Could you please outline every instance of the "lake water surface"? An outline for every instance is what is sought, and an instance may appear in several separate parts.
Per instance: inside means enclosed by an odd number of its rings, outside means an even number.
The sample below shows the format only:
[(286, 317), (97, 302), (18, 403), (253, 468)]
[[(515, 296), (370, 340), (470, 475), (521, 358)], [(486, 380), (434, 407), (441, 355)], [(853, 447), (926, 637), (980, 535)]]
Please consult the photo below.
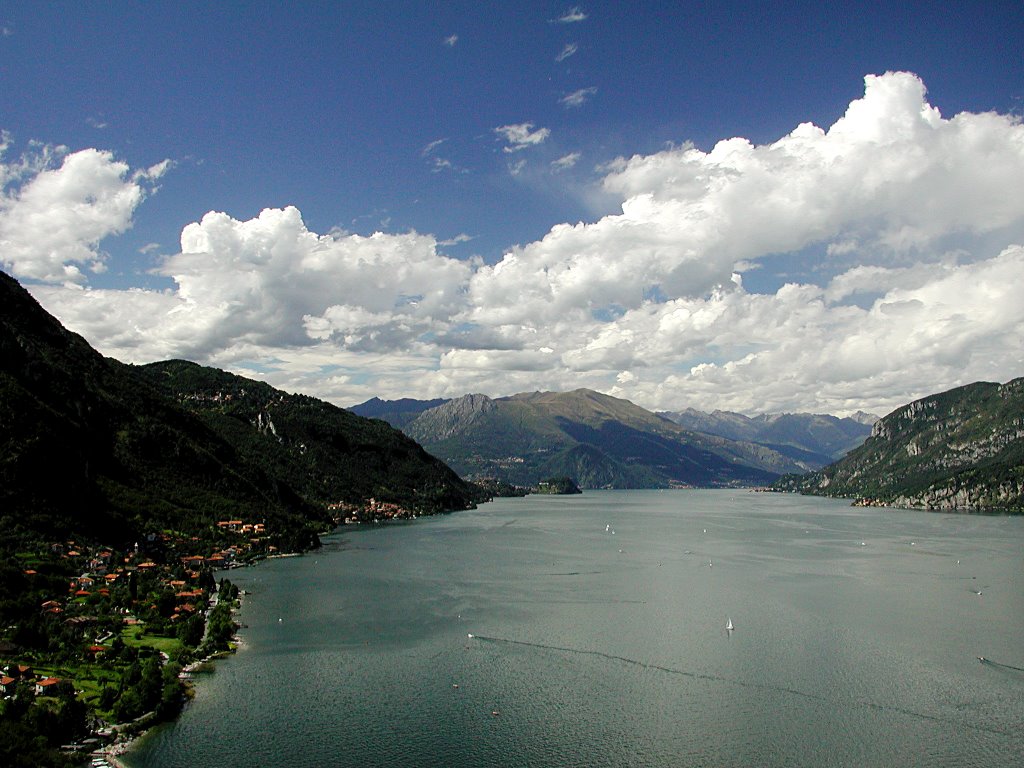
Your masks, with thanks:
[(741, 491), (606, 491), (574, 496), (496, 500), (477, 509), (408, 523), (343, 529), (312, 555), (271, 561), (228, 574), (248, 595), (239, 616), (246, 647), (198, 680), (196, 697), (178, 721), (149, 733), (125, 759), (132, 768), (298, 766), (1024, 766), (1024, 518), (947, 514), (851, 507), (844, 501)]

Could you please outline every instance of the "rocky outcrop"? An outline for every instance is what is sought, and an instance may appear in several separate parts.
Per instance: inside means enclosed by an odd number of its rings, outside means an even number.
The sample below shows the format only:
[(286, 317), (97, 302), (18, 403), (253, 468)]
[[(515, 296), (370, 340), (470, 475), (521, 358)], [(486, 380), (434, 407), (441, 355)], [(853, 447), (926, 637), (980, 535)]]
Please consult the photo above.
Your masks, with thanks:
[(496, 407), (492, 399), (482, 394), (469, 394), (452, 400), (422, 413), (406, 432), (415, 439), (434, 442), (451, 438), (456, 435), (470, 430), (475, 423), (484, 415), (494, 411)]
[(838, 462), (806, 476), (782, 478), (777, 488), (815, 494), (858, 498), (858, 503), (942, 510), (979, 510), (1024, 511), (1024, 379), (1017, 379), (1002, 385), (980, 382), (921, 399), (899, 408), (876, 423), (866, 443)]

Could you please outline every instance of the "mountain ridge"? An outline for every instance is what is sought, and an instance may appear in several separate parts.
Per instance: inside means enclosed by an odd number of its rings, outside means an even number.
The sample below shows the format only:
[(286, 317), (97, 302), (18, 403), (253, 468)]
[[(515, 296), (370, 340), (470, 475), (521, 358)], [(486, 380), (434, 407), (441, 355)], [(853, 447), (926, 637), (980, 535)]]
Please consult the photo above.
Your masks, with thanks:
[(403, 430), (466, 477), (493, 477), (519, 485), (533, 485), (546, 474), (572, 476), (583, 488), (608, 487), (626, 488), (758, 485), (771, 481), (782, 473), (801, 468), (799, 464), (768, 448), (689, 431), (630, 402), (584, 388), (566, 392), (529, 392), (493, 399), (483, 395), (468, 395), (425, 410), (405, 426)]
[[(479, 393), (446, 400), (420, 401), (408, 398), (389, 402), (375, 398), (350, 408), (356, 413), (377, 415), (415, 438), (466, 476), (476, 478), (492, 475), (504, 480), (532, 484), (545, 472), (572, 475), (584, 487), (663, 487), (675, 484), (714, 484), (714, 474), (691, 473), (686, 480), (674, 476), (668, 465), (683, 458), (666, 459), (667, 444), (684, 438), (693, 449), (725, 459), (733, 466), (748, 466), (769, 472), (759, 477), (766, 482), (783, 473), (818, 469), (828, 464), (865, 439), (875, 418), (866, 414), (842, 419), (828, 415), (780, 414), (752, 417), (720, 411), (708, 414), (689, 408), (682, 412), (651, 412), (629, 401), (581, 388), (565, 392), (535, 391), (494, 398)], [(617, 422), (630, 425), (632, 438), (661, 457), (652, 467), (629, 457), (624, 429), (610, 426)], [(601, 443), (612, 441), (616, 449), (608, 454)], [(688, 457), (686, 463), (700, 463), (696, 456)], [(751, 476), (743, 482), (757, 484)]]
[[(161, 530), (206, 531), (218, 520), (242, 517), (265, 519), (279, 549), (301, 550), (317, 545), (317, 532), (331, 527), (334, 518), (323, 503), (326, 499), (359, 503), (370, 493), (427, 511), (470, 506), (480, 494), (403, 434), (379, 421), (367, 420), (312, 398), (304, 398), (305, 407), (318, 409), (325, 444), (310, 443), (285, 459), (273, 426), (253, 411), (238, 418), (192, 402), (189, 408), (160, 381), (174, 366), (200, 378), (226, 379), (234, 375), (181, 361), (169, 361), (147, 369), (106, 358), (48, 314), (15, 279), (0, 270), (0, 423), (4, 428), (0, 452), (0, 510), (6, 545), (78, 535), (118, 542)], [(343, 455), (376, 458), (366, 471), (377, 481), (346, 489), (344, 473), (335, 473), (334, 486), (318, 475), (323, 494), (313, 493), (312, 468), (310, 456), (340, 461)], [(236, 376), (252, 390), (265, 391), (267, 400), (300, 398)], [(357, 450), (345, 455), (345, 439)]]
[(991, 510), (1018, 513), (1024, 511), (1024, 377), (1004, 383), (977, 382), (918, 399), (891, 412), (876, 423), (867, 441), (838, 462), (804, 476), (780, 478), (775, 489), (822, 495), (855, 498), (857, 503), (938, 510)]
[[(879, 417), (859, 411), (847, 417), (802, 412), (767, 414), (753, 416), (718, 410), (709, 413), (690, 408), (679, 411), (646, 412), (680, 425), (689, 430), (732, 440), (759, 444), (782, 454), (807, 469), (818, 469), (836, 460), (863, 441), (870, 433), (870, 428)], [(425, 411), (459, 398), (420, 400), (410, 398), (388, 401), (375, 398), (348, 408), (353, 412), (365, 416), (383, 419), (402, 430)], [(519, 401), (538, 403), (551, 400), (555, 394), (572, 394), (566, 393), (525, 392), (493, 400), (515, 399)]]
[(825, 414), (795, 413), (764, 414), (752, 417), (737, 413), (718, 410), (708, 413), (687, 409), (680, 412), (664, 412), (659, 414), (683, 426), (694, 430), (761, 444), (820, 467), (837, 460), (864, 441), (877, 417), (859, 411), (854, 416), (842, 418)]

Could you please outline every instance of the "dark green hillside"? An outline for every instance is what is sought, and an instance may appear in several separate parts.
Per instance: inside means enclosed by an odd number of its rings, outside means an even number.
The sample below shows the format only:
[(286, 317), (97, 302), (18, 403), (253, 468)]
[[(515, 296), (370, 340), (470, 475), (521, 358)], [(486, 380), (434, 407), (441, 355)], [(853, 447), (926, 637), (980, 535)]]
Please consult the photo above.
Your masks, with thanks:
[(0, 512), (8, 542), (65, 536), (72, 533), (112, 541), (124, 541), (156, 530), (194, 530), (222, 517), (259, 517), (277, 525), (283, 546), (307, 547), (315, 542), (314, 529), (323, 526), (327, 516), (299, 499), (287, 486), (241, 459), (237, 449), (131, 372), (130, 367), (97, 354), (82, 338), (67, 331), (12, 279), (0, 272), (0, 422), (3, 426), (3, 442), (0, 446)]
[(585, 488), (645, 488), (658, 487), (665, 483), (662, 478), (646, 467), (624, 464), (593, 445), (581, 443), (562, 450), (540, 462), (537, 466), (536, 473), (541, 477), (565, 476), (575, 479), (577, 484)]
[(581, 494), (582, 492), (578, 486), (571, 478), (563, 476), (546, 478), (540, 481), (533, 492), (537, 494), (556, 495), (568, 495)]
[(140, 374), (197, 416), (212, 430), (236, 447), (245, 458), (286, 483), (306, 500), (322, 505), (341, 501), (356, 504), (370, 497), (404, 506), (421, 514), (468, 507), (477, 499), (478, 490), (464, 482), (442, 462), (430, 456), (416, 443), (383, 421), (362, 417), (312, 397), (285, 393), (266, 384), (185, 361), (167, 361), (139, 367)]
[[(217, 519), (262, 520), (273, 533), (268, 542), (281, 549), (303, 549), (317, 544), (316, 532), (331, 525), (327, 501), (359, 502), (372, 496), (426, 512), (467, 507), (479, 493), (384, 422), (366, 420), (309, 397), (287, 395), (262, 384), (188, 363), (176, 362), (138, 368), (105, 358), (48, 314), (15, 280), (0, 272), (0, 523), (4, 531), (4, 548), (74, 535), (116, 543), (132, 541), (146, 533), (166, 531), (198, 535), (211, 531)], [(216, 391), (234, 392), (244, 388), (249, 395), (218, 406), (207, 396)]]
[(1024, 511), (1024, 379), (1017, 379), (1002, 385), (980, 382), (927, 397), (904, 406), (877, 422), (868, 440), (837, 463), (803, 477), (786, 477), (777, 486), (782, 489), (832, 496), (857, 498), (866, 503), (937, 509)]

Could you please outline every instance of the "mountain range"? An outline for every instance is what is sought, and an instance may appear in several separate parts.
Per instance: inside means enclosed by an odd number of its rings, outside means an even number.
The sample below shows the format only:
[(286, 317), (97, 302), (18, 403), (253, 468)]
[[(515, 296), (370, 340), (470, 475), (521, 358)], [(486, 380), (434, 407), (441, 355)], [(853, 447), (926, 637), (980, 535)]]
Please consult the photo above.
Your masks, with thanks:
[[(863, 413), (849, 419), (807, 414), (749, 417), (720, 411), (655, 414), (625, 400), (583, 389), (563, 393), (531, 392), (498, 399), (476, 394), (449, 400), (369, 401), (348, 411), (307, 396), (286, 393), (254, 380), (180, 360), (133, 367), (103, 356), (45, 312), (17, 282), (0, 271), (0, 521), (5, 549), (73, 534), (119, 543), (153, 531), (201, 532), (223, 518), (262, 519), (284, 549), (315, 547), (318, 533), (333, 523), (328, 504), (361, 505), (372, 499), (418, 514), (470, 507), (488, 494), (462, 478), (490, 478), (526, 487), (554, 477), (572, 478), (583, 488), (725, 487), (775, 484), (778, 489), (860, 498), (863, 502), (944, 509), (1021, 509), (1024, 475), (1024, 378), (1003, 384), (977, 383), (918, 400), (877, 421)], [(404, 434), (378, 418), (364, 418), (360, 412), (403, 425)]]
[(709, 433), (735, 440), (757, 443), (774, 449), (811, 467), (822, 467), (840, 458), (865, 440), (879, 417), (859, 411), (851, 417), (841, 418), (830, 415), (799, 413), (767, 414), (751, 417), (736, 413), (717, 410), (709, 414), (689, 408), (680, 412), (664, 412), (659, 414), (691, 430)]
[(328, 503), (362, 504), (370, 497), (422, 513), (469, 507), (481, 498), (481, 493), (403, 434), (380, 421), (363, 418), (313, 398), (281, 392), (258, 382), (181, 360), (135, 367), (102, 356), (51, 316), (13, 279), (0, 271), (0, 519), (5, 547), (75, 535), (118, 544), (157, 531), (203, 532), (222, 519), (264, 520), (282, 549), (305, 549), (318, 543), (316, 533), (332, 524)]
[(497, 399), (475, 393), (444, 402), (405, 400), (388, 402), (375, 399), (354, 407), (353, 412), (387, 419), (468, 478), (492, 477), (519, 485), (534, 485), (546, 476), (571, 476), (583, 488), (717, 487), (767, 484), (783, 473), (804, 471), (826, 464), (813, 450), (789, 449), (785, 452), (751, 441), (691, 430), (629, 402), (583, 388), (568, 393), (532, 392)]
[(899, 408), (877, 422), (867, 440), (842, 459), (818, 471), (799, 476), (785, 477), (776, 484), (776, 489), (859, 499), (857, 503), (942, 510), (992, 510), (1018, 513), (1024, 510), (1024, 377), (1002, 384), (979, 382), (923, 398)]

